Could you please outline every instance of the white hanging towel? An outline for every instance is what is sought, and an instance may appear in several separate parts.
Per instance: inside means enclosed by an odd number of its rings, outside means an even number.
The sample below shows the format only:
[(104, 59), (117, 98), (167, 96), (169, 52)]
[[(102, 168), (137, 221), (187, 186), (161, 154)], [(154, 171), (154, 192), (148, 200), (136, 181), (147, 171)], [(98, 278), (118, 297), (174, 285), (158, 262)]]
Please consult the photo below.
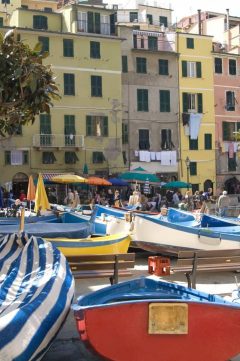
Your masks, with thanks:
[(145, 161), (145, 151), (139, 151), (139, 161)]
[(161, 152), (156, 152), (156, 159), (157, 161), (161, 161)]
[(190, 132), (189, 125), (185, 125), (184, 128), (184, 132), (185, 136), (189, 136), (190, 134)]
[(171, 152), (169, 151), (162, 151), (161, 154), (161, 165), (171, 165), (170, 160)]
[(134, 154), (135, 152), (135, 157), (138, 157), (139, 155), (139, 151), (135, 150)]
[(151, 153), (148, 151), (146, 151), (145, 154), (145, 161), (147, 162), (151, 162)]
[(152, 160), (156, 160), (156, 152), (150, 152), (151, 161)]
[(177, 163), (177, 152), (175, 151), (171, 151), (170, 153), (170, 157), (171, 165), (176, 165)]
[(198, 139), (198, 136), (201, 122), (202, 116), (203, 115), (199, 113), (193, 114), (195, 113), (191, 113), (190, 116), (189, 128), (190, 134), (190, 139)]

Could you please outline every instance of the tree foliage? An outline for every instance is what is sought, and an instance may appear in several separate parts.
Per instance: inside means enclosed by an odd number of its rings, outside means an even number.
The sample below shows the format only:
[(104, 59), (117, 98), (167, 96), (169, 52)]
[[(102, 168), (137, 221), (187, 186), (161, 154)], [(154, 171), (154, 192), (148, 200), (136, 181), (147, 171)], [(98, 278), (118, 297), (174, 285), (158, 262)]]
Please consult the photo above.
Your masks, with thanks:
[(17, 40), (14, 29), (7, 32), (5, 36), (0, 34), (0, 136), (13, 135), (20, 126), (35, 122), (35, 116), (44, 112), (49, 113), (52, 105), (52, 101), (60, 98), (51, 67), (42, 64), (42, 60), (48, 56), (48, 53), (43, 53), (41, 43), (38, 43), (33, 50), (26, 44)]

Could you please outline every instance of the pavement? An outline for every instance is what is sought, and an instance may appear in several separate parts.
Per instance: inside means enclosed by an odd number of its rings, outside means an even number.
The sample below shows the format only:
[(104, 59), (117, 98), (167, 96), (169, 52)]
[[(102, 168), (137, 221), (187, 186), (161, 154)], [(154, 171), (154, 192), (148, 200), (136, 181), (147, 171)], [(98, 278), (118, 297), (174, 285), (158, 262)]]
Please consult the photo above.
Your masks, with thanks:
[[(64, 325), (49, 350), (41, 361), (100, 361), (104, 359), (94, 354), (89, 350), (85, 346), (80, 339), (76, 328), (72, 310), (71, 310)], [(204, 291), (204, 292), (226, 296), (231, 294), (233, 290), (236, 290), (236, 278), (240, 284), (240, 275), (233, 272), (214, 272), (208, 273), (202, 272), (197, 275), (197, 290)], [(75, 295), (74, 304), (76, 301), (78, 296), (88, 293), (110, 285), (109, 281), (105, 278), (101, 278), (93, 279), (91, 278), (87, 279), (76, 280), (75, 287)], [(131, 276), (120, 278), (120, 282), (127, 280), (144, 276), (149, 276), (148, 271), (148, 256), (152, 255), (147, 253), (136, 253), (136, 264)], [(182, 285), (187, 285), (185, 275), (181, 273), (176, 273), (178, 274), (161, 277), (160, 278), (167, 281), (175, 282)]]

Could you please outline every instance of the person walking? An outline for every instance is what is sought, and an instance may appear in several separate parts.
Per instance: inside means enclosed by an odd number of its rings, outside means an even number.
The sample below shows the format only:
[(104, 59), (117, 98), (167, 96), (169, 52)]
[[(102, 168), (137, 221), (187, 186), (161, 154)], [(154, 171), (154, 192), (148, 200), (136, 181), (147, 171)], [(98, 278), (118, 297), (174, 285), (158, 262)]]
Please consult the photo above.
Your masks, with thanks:
[(230, 199), (228, 195), (226, 190), (225, 189), (222, 193), (222, 195), (220, 195), (218, 201), (217, 200), (217, 205), (219, 210), (219, 214), (221, 217), (225, 217), (227, 214), (227, 210), (230, 204)]

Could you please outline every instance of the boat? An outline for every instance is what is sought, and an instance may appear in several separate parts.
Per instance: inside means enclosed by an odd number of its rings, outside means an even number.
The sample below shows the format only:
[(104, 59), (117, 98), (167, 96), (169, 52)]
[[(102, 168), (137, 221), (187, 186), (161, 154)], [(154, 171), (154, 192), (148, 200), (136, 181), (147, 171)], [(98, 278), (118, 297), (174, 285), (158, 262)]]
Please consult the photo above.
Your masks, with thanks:
[(74, 293), (74, 280), (67, 262), (63, 254), (50, 243), (40, 238), (33, 237), (27, 238), (27, 235), (20, 237), (15, 234), (11, 234), (0, 239), (0, 360), (17, 360), (21, 361), (40, 360), (49, 348), (58, 332), (61, 328), (69, 312)]
[(94, 254), (92, 255), (101, 254), (114, 254), (127, 253), (130, 244), (131, 238), (128, 234), (122, 234), (109, 235), (111, 236), (94, 237), (82, 239), (55, 238), (56, 239), (46, 238), (46, 240), (51, 242), (66, 256), (75, 256), (87, 254), (87, 255)]
[[(41, 222), (56, 223), (60, 223), (62, 219), (54, 214), (51, 215), (41, 216), (35, 216), (37, 215), (31, 216), (25, 216), (24, 219), (24, 223), (34, 223)], [(20, 223), (20, 217), (0, 217), (0, 226), (5, 225), (16, 225)]]
[(172, 208), (169, 208), (166, 216), (154, 216), (139, 214), (134, 214), (133, 229), (131, 234), (133, 245), (149, 251), (160, 252), (162, 248), (171, 247), (184, 250), (209, 250), (240, 249), (240, 226), (236, 222), (227, 220), (220, 217), (208, 215), (203, 215), (198, 218), (192, 213)]
[(82, 341), (104, 359), (118, 361), (144, 361), (148, 360), (169, 361), (201, 361), (205, 360), (216, 361), (239, 360), (240, 354), (240, 303), (225, 300), (221, 297), (204, 293), (175, 284), (151, 278), (141, 278), (124, 282), (99, 290), (87, 295), (79, 297), (77, 303), (72, 306), (79, 334)]

